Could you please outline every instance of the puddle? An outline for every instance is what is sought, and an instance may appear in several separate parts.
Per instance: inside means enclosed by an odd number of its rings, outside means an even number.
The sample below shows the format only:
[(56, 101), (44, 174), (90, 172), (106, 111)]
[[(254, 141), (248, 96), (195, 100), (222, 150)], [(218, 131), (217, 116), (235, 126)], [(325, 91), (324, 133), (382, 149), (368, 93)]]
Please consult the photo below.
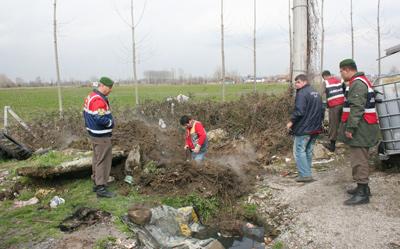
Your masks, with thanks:
[(223, 237), (219, 237), (218, 239), (225, 248), (230, 249), (262, 249), (266, 248), (264, 243), (260, 243), (250, 238), (246, 237), (240, 237), (242, 238), (236, 237), (229, 237), (227, 238)]

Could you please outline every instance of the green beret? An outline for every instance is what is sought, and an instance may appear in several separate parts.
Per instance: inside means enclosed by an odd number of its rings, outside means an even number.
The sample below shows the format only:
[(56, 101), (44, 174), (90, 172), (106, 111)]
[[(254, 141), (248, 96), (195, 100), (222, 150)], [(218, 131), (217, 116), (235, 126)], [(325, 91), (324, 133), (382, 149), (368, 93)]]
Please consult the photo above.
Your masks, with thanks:
[(105, 77), (101, 77), (101, 80), (100, 78), (99, 82), (108, 87), (112, 87), (114, 83), (115, 82), (110, 79), (111, 78)]
[(339, 67), (340, 65), (340, 68), (346, 67), (350, 67), (357, 68), (355, 61), (352, 59), (346, 59), (341, 61)]

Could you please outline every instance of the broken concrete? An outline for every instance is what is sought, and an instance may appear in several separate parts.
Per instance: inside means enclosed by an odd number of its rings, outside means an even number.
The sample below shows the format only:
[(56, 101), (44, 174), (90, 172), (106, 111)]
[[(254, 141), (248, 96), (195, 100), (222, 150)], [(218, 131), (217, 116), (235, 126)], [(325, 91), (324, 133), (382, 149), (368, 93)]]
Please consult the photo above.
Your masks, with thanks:
[[(81, 172), (90, 171), (92, 166), (92, 156), (85, 157), (68, 162), (61, 163), (60, 165), (48, 166), (32, 166), (22, 167), (17, 169), (17, 174), (21, 176), (25, 176), (35, 178), (50, 178), (66, 174)], [(126, 156), (123, 151), (112, 151), (113, 159), (113, 165), (121, 162)]]
[(133, 172), (139, 167), (140, 167), (141, 154), (140, 153), (140, 146), (141, 145), (137, 144), (133, 146), (131, 151), (130, 151), (126, 161), (125, 164), (125, 172), (130, 175), (132, 175), (132, 171)]

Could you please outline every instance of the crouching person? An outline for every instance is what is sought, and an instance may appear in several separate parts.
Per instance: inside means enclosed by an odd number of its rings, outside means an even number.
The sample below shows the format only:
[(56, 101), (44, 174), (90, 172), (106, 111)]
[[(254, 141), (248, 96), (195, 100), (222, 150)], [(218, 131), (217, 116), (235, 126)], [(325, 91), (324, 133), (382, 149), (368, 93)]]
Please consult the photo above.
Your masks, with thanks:
[(295, 108), (287, 125), (287, 129), (294, 135), (294, 142), (293, 151), (299, 175), (296, 180), (298, 182), (309, 182), (313, 181), (311, 169), (312, 165), (313, 148), (318, 135), (322, 132), (322, 124), (324, 116), (324, 110), (320, 94), (309, 85), (306, 75), (300, 74), (295, 79), (296, 96), (295, 101)]
[(194, 160), (197, 162), (202, 162), (205, 158), (206, 153), (208, 145), (208, 141), (206, 132), (201, 122), (195, 120), (188, 116), (185, 115), (180, 118), (180, 124), (186, 129), (185, 144), (184, 150), (190, 150), (193, 161)]

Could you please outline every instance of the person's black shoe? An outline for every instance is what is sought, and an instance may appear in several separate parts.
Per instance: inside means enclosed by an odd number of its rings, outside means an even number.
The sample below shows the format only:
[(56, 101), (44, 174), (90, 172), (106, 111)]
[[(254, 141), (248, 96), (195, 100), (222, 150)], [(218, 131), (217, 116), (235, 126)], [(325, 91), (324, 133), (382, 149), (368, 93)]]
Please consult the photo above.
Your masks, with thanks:
[(92, 187), (93, 192), (97, 192), (97, 190), (99, 186), (95, 185)]
[(115, 197), (115, 194), (109, 191), (106, 187), (101, 185), (102, 186), (98, 186), (96, 191), (97, 197), (98, 197), (102, 198), (100, 197), (110, 198)]
[(327, 148), (330, 152), (334, 152), (336, 149), (336, 141), (331, 140), (330, 143), (327, 143), (323, 144), (325, 148)]
[(355, 194), (349, 199), (344, 202), (344, 205), (349, 205), (349, 206), (365, 204), (369, 203), (368, 188), (368, 184), (358, 184), (357, 190)]
[[(352, 189), (347, 190), (347, 193), (351, 195), (353, 195), (357, 193), (359, 186), (360, 185), (356, 185), (358, 186)], [(367, 184), (367, 192), (368, 196), (372, 196), (370, 190), (369, 186)]]

